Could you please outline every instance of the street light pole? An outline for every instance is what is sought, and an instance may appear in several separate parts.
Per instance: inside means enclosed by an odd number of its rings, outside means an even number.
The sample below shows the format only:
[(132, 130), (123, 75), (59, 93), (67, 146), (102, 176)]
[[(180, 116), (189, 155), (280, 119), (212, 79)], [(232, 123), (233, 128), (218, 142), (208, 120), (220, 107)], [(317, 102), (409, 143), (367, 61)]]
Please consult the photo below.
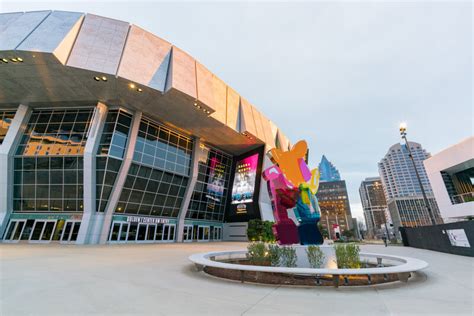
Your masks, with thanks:
[(409, 155), (414, 167), (416, 176), (420, 186), (422, 193), (426, 209), (427, 209), (432, 225), (436, 225), (436, 221), (435, 220), (430, 206), (419, 174), (416, 164), (409, 145), (406, 135), (406, 131), (407, 127), (406, 124), (402, 123), (401, 125), (400, 123), (400, 133), (403, 140), (404, 138)]

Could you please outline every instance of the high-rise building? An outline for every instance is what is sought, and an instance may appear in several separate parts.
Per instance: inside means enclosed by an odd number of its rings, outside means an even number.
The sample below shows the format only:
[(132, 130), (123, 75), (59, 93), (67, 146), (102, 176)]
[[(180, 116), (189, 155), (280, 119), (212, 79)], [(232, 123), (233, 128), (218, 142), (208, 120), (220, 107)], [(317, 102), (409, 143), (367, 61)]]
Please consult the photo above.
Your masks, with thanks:
[[(414, 167), (405, 144), (396, 144), (391, 146), (384, 158), (378, 163), (379, 173), (382, 181), (390, 215), (396, 232), (398, 232), (398, 227), (411, 227), (431, 225), (430, 217), (423, 198), (421, 188), (418, 181)], [(413, 142), (409, 142), (410, 148), (433, 214), (437, 223), (443, 223), (423, 164), (424, 160), (430, 157), (430, 154), (426, 152), (419, 143)]]
[(370, 237), (375, 237), (379, 238), (386, 234), (385, 227), (388, 221), (388, 209), (382, 183), (380, 177), (370, 177), (362, 181), (359, 188), (359, 192), (364, 213), (364, 216), (367, 227), (367, 232)]
[(321, 215), (320, 224), (328, 231), (330, 238), (334, 239), (339, 237), (345, 230), (352, 230), (352, 216), (349, 201), (345, 180), (340, 180), (338, 181), (330, 181), (320, 182), (317, 196), (320, 208)]
[(246, 240), (247, 222), (251, 219), (273, 220), (271, 203), (260, 171), (272, 165), (264, 153), (274, 147), (284, 150), (290, 149), (289, 140), (281, 130), (253, 105), (183, 50), (137, 26), (121, 21), (86, 13), (58, 11), (35, 11), (0, 14), (0, 164), (0, 238), (3, 242), (60, 243), (141, 243), (184, 242), (218, 240)]
[(319, 170), (321, 175), (320, 178), (321, 181), (336, 181), (341, 180), (341, 178), (339, 172), (331, 162), (323, 155), (318, 167)]
[(345, 180), (341, 180), (339, 172), (333, 164), (323, 155), (319, 167), (321, 174), (319, 187), (317, 195), (321, 213), (321, 218), (320, 222), (324, 229), (326, 229), (330, 238), (335, 239), (340, 237), (345, 230), (351, 230), (353, 227), (353, 222)]

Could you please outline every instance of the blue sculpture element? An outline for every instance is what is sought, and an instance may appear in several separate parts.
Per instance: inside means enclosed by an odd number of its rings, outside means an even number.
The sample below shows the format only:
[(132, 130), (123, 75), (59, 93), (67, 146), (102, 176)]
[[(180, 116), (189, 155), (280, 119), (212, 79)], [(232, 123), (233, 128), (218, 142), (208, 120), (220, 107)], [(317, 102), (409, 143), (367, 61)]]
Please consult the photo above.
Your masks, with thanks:
[[(296, 204), (295, 215), (299, 223), (298, 228), (298, 233), (301, 245), (307, 245), (322, 244), (324, 240), (317, 226), (320, 219), (320, 213), (318, 204), (316, 196), (312, 193), (308, 186), (304, 184), (300, 184), (299, 188), (300, 192), (300, 195)], [(313, 208), (313, 212), (311, 211), (311, 207)]]

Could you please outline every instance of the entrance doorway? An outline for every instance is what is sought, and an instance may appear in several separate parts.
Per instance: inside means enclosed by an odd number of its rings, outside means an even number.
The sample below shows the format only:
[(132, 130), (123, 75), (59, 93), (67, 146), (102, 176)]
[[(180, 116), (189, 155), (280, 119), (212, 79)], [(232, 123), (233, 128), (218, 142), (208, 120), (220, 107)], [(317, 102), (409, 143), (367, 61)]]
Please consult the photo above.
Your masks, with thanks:
[(210, 240), (210, 226), (198, 226), (198, 242), (205, 242)]
[(4, 242), (10, 242), (14, 243), (19, 242), (26, 224), (26, 220), (12, 220), (7, 228), (6, 233), (4, 237)]
[(81, 223), (80, 221), (69, 221), (69, 220), (65, 222), (64, 229), (62, 230), (61, 237), (61, 243), (74, 243), (77, 239), (78, 234)]
[(55, 220), (44, 220), (23, 219), (19, 220), (11, 220), (7, 228), (3, 241), (14, 243), (22, 241), (27, 241), (33, 243), (48, 243), (52, 241), (58, 241), (62, 243), (74, 243), (77, 238), (81, 222), (80, 220), (67, 220), (63, 219)]
[(162, 242), (173, 242), (175, 238), (175, 224), (156, 224), (136, 223), (132, 223), (120, 221), (114, 221), (112, 224), (112, 228), (109, 237), (109, 241), (113, 243), (135, 242), (139, 243)]
[(193, 240), (193, 226), (191, 225), (185, 225), (183, 229), (183, 242), (192, 242)]
[(30, 236), (29, 241), (35, 243), (47, 243), (51, 241), (53, 236), (54, 230), (56, 226), (56, 220), (36, 220), (33, 227), (32, 232)]

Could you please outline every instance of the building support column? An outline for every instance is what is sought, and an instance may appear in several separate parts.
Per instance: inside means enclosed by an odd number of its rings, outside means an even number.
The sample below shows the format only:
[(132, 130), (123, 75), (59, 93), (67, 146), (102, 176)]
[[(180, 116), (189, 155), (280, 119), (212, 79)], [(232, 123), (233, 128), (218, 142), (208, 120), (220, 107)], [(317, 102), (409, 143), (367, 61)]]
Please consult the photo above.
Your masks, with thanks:
[(188, 184), (185, 193), (180, 210), (178, 215), (177, 222), (177, 235), (176, 242), (183, 242), (184, 224), (185, 219), (189, 206), (190, 202), (197, 180), (198, 174), (198, 170), (200, 143), (200, 138), (194, 138), (190, 172)]
[(95, 241), (95, 243), (105, 244), (107, 242), (114, 211), (119, 199), (131, 165), (133, 160), (134, 151), (137, 139), (140, 124), (142, 116), (142, 112), (138, 111), (134, 113), (129, 135), (125, 154), (119, 173), (115, 182), (114, 189), (111, 194), (104, 213), (101, 214), (101, 221), (97, 223), (97, 227), (100, 228), (100, 233), (98, 237)]
[(92, 233), (94, 224), (97, 218), (96, 207), (96, 156), (108, 110), (106, 105), (102, 103), (98, 103), (95, 109), (84, 151), (83, 162), (84, 169), (83, 172), (83, 192), (84, 206), (82, 219), (76, 242), (76, 244), (86, 244), (90, 242), (90, 237)]
[(26, 126), (31, 111), (29, 107), (24, 105), (19, 105), (5, 137), (0, 147), (0, 239), (1, 239), (7, 226), (10, 215), (13, 209), (13, 155), (22, 134)]

